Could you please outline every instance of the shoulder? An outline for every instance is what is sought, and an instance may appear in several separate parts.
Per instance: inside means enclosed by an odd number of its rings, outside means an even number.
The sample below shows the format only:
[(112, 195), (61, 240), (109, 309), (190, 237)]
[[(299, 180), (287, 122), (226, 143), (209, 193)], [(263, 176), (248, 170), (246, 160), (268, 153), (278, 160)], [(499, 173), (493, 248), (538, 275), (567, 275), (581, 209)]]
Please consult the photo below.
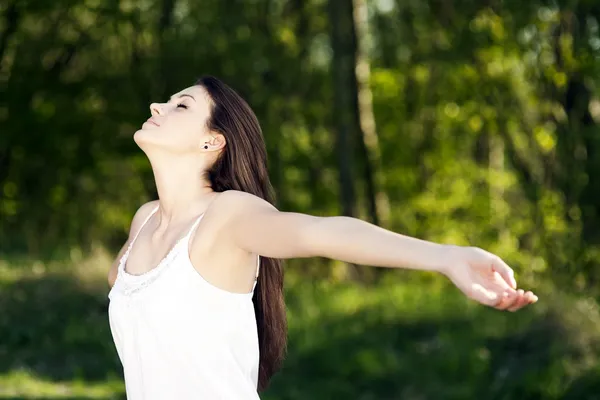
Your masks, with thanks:
[(214, 221), (214, 226), (220, 231), (230, 233), (232, 228), (241, 222), (251, 220), (256, 216), (268, 214), (279, 211), (272, 204), (261, 198), (253, 194), (237, 190), (229, 190), (221, 192), (211, 208), (207, 213), (207, 219)]
[(134, 234), (139, 230), (146, 219), (154, 209), (158, 206), (159, 202), (158, 200), (152, 200), (140, 206), (134, 215), (131, 223), (130, 232), (130, 236)]
[(228, 190), (221, 193), (217, 201), (215, 201), (215, 208), (219, 208), (222, 210), (227, 210), (229, 215), (234, 215), (240, 212), (246, 212), (250, 210), (275, 210), (276, 208), (271, 204), (265, 200), (253, 194), (237, 190)]

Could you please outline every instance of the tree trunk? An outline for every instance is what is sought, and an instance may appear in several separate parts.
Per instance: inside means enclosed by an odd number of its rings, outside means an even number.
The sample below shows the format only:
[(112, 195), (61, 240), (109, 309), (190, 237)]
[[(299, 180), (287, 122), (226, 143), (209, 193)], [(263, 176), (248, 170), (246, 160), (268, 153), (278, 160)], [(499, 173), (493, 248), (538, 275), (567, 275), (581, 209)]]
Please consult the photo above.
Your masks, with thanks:
[(353, 168), (355, 161), (354, 155), (359, 127), (355, 116), (357, 112), (357, 85), (355, 72), (357, 48), (353, 17), (353, 6), (351, 0), (329, 0), (330, 37), (333, 54), (332, 70), (334, 98), (333, 113), (336, 136), (336, 149), (338, 160), (340, 190), (342, 214), (346, 216), (356, 216), (357, 211), (356, 204), (356, 198)]
[(19, 11), (17, 7), (17, 1), (15, 0), (8, 7), (4, 17), (5, 21), (4, 22), (5, 29), (0, 38), (0, 72), (3, 67), (3, 62), (5, 53), (8, 46), (8, 43), (17, 30), (18, 23), (20, 16)]
[(357, 115), (359, 127), (362, 134), (359, 143), (359, 147), (363, 163), (363, 177), (366, 184), (368, 209), (371, 222), (377, 225), (381, 225), (381, 219), (387, 221), (390, 213), (389, 206), (389, 200), (386, 194), (382, 189), (384, 185), (384, 179), (381, 166), (381, 157), (372, 102), (372, 93), (370, 87), (370, 67), (368, 55), (367, 41), (369, 33), (367, 8), (365, 0), (354, 0), (354, 20), (357, 40), (356, 69), (358, 111)]
[[(328, 0), (331, 46), (333, 50), (332, 68), (334, 91), (334, 102), (333, 107), (336, 136), (336, 149), (338, 157), (339, 176), (342, 212), (345, 216), (354, 216), (358, 215), (354, 165), (358, 160), (362, 169), (361, 174), (365, 184), (369, 217), (374, 224), (379, 224), (378, 203), (386, 204), (386, 196), (377, 195), (377, 183), (374, 164), (379, 162), (379, 153), (369, 85), (370, 68), (368, 64), (364, 40), (367, 30), (366, 6), (363, 0)], [(363, 275), (357, 267), (351, 268), (354, 276)]]

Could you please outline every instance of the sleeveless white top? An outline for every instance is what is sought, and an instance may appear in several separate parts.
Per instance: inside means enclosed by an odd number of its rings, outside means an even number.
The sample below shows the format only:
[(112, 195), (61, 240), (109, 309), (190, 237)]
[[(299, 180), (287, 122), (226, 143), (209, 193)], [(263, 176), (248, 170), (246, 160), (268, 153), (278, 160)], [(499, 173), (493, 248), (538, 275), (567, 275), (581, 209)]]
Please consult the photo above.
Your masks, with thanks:
[[(191, 234), (202, 218), (204, 213), (195, 221), (187, 234), (179, 240), (163, 260), (153, 269), (140, 275), (129, 274), (125, 267), (132, 246), (144, 225), (157, 210), (158, 205), (146, 219), (119, 262), (116, 281), (109, 293), (109, 322), (116, 348), (123, 367), (126, 390), (128, 400), (147, 400), (228, 399), (245, 400), (259, 399), (257, 392), (259, 357), (258, 335), (252, 297), (257, 282), (250, 293), (239, 294), (220, 289), (206, 281), (195, 269), (190, 261), (188, 245)], [(260, 262), (258, 257), (257, 274)]]

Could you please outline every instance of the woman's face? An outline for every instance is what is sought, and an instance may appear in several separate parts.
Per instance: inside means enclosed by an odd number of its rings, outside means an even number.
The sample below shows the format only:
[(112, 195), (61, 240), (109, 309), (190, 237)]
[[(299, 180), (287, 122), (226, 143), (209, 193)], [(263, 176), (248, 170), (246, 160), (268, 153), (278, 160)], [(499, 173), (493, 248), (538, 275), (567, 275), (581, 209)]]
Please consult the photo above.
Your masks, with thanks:
[(150, 104), (151, 116), (134, 135), (134, 140), (141, 148), (149, 145), (156, 146), (178, 153), (196, 152), (207, 144), (213, 150), (216, 143), (222, 140), (222, 135), (208, 134), (206, 127), (206, 121), (210, 115), (211, 105), (209, 97), (202, 86), (191, 86), (173, 95), (167, 103), (154, 103)]

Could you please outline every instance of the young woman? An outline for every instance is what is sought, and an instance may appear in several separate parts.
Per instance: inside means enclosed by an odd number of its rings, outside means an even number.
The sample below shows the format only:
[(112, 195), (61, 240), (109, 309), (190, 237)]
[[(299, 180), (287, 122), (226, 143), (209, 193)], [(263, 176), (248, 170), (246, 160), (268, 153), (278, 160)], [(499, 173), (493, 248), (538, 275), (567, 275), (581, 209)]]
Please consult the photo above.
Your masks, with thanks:
[(204, 77), (194, 85), (176, 93), (167, 103), (151, 104), (151, 116), (134, 135), (134, 140), (147, 155), (154, 173), (159, 199), (142, 205), (133, 218), (130, 235), (109, 272), (109, 321), (118, 354), (123, 365), (128, 400), (171, 399), (256, 399), (280, 365), (285, 354), (287, 330), (283, 290), (282, 259), (319, 256), (365, 265), (434, 271), (444, 274), (469, 298), (501, 310), (515, 311), (538, 300), (533, 293), (517, 289), (512, 270), (499, 257), (478, 248), (443, 245), (401, 235), (354, 218), (340, 216), (322, 217), (279, 211), (273, 206), (273, 195), (267, 172), (267, 155), (259, 123), (247, 103), (232, 89), (214, 77)]

